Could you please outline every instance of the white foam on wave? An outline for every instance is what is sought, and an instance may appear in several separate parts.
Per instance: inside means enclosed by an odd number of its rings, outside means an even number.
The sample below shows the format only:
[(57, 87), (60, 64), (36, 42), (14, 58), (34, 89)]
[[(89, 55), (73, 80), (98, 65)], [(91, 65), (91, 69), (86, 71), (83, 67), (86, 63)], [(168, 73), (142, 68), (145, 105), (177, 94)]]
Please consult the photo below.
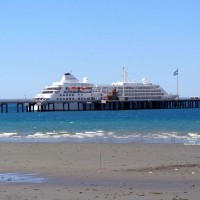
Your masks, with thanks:
[(58, 133), (63, 134), (68, 134), (68, 132), (66, 131), (61, 131)]
[(0, 137), (13, 137), (19, 135), (17, 133), (13, 133), (9, 132), (11, 133), (0, 133)]
[(56, 132), (48, 132), (45, 134), (50, 135), (58, 135), (58, 133)]
[[(183, 143), (187, 142), (188, 138), (188, 136), (187, 135), (183, 136), (178, 136), (177, 133), (160, 133), (162, 134), (154, 133), (150, 133), (145, 135), (141, 134), (120, 135), (119, 134), (117, 135), (113, 132), (95, 131), (87, 131), (83, 132), (78, 132), (74, 134), (72, 134), (65, 132), (54, 132), (40, 133), (40, 132), (27, 136), (27, 138), (54, 139), (59, 139), (63, 138), (63, 141), (82, 142), (101, 142), (128, 143), (132, 142), (153, 143)], [(197, 134), (188, 134), (191, 140), (191, 137), (197, 137)]]
[(85, 131), (86, 134), (95, 134), (97, 132), (95, 131)]
[(89, 131), (73, 133), (69, 133), (66, 131), (62, 131), (58, 132), (54, 131), (50, 132), (38, 132), (24, 136), (17, 133), (0, 133), (0, 140), (4, 141), (8, 140), (9, 142), (13, 137), (13, 141), (35, 141), (44, 141), (51, 142), (55, 141), (68, 142), (76, 142), (80, 143), (89, 142), (96, 143), (94, 142), (107, 143), (171, 143), (194, 144), (200, 144), (200, 133), (190, 133), (182, 135), (179, 134), (175, 132), (152, 133), (144, 134), (137, 133), (127, 134), (123, 134), (98, 130), (99, 131)]
[(105, 133), (101, 132), (97, 132), (96, 135), (96, 136), (101, 137), (105, 136)]
[(200, 135), (197, 133), (188, 133), (188, 137), (195, 138), (200, 138)]
[(47, 133), (42, 133), (38, 132), (37, 133), (30, 135), (27, 136), (27, 138), (50, 138), (50, 135), (45, 134)]
[(99, 130), (95, 132), (99, 133), (103, 133), (105, 131), (101, 130)]
[(114, 132), (109, 132), (106, 134), (110, 136), (114, 135)]
[(79, 133), (75, 133), (75, 135), (81, 135), (85, 133), (77, 132)]
[(93, 134), (85, 134), (82, 136), (92, 138), (96, 136)]

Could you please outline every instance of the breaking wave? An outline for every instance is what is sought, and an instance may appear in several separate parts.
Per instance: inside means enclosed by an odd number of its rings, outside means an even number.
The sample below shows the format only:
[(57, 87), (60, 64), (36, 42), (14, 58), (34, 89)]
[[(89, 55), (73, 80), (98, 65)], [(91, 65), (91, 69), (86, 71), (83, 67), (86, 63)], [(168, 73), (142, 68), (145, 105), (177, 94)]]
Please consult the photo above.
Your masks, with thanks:
[(50, 143), (55, 142), (61, 142), (82, 143), (173, 143), (192, 144), (200, 144), (200, 133), (189, 133), (185, 135), (179, 135), (179, 134), (175, 132), (169, 133), (154, 133), (142, 134), (136, 133), (124, 135), (120, 135), (116, 133), (112, 132), (105, 132), (101, 130), (97, 131), (89, 131), (73, 133), (63, 132), (47, 132), (45, 133), (41, 132), (37, 132), (32, 134), (26, 135), (21, 135), (17, 133), (0, 133), (0, 142), (46, 142)]

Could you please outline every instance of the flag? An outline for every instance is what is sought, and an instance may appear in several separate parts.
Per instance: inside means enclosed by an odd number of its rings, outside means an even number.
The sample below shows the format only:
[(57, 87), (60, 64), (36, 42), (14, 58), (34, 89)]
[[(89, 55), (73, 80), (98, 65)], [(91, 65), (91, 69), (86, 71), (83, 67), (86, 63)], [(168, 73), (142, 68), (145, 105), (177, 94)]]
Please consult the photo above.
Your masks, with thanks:
[(179, 75), (178, 74), (178, 69), (172, 74), (175, 76)]

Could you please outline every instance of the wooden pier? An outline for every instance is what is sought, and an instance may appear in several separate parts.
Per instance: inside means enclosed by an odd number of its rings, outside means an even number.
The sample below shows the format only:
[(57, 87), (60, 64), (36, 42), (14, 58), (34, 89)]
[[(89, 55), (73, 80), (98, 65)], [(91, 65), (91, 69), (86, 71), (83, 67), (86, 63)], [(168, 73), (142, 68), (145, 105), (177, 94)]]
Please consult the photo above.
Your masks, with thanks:
[[(131, 101), (127, 100), (121, 101), (117, 100), (89, 101), (42, 101), (44, 102), (39, 101), (35, 101), (31, 99), (0, 99), (0, 113), (7, 113), (10, 111), (10, 107), (14, 105), (15, 109), (15, 112), (36, 112), (71, 111), (75, 111), (73, 110), (79, 111), (102, 110), (128, 110), (151, 109), (181, 109), (200, 108), (200, 98), (184, 98), (186, 99), (168, 100), (163, 100), (157, 101), (159, 100), (139, 101)], [(57, 107), (59, 103), (59, 108)], [(77, 109), (74, 109), (74, 105), (75, 107)]]

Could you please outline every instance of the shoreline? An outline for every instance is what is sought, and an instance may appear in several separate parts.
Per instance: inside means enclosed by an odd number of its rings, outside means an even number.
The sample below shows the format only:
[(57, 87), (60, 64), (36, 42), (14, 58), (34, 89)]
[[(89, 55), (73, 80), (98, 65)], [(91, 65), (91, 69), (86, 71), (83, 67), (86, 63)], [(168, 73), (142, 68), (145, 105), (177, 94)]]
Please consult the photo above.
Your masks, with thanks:
[(102, 199), (146, 199), (150, 200), (159, 199), (181, 199), (196, 200), (200, 194), (200, 146), (192, 145), (187, 146), (182, 144), (141, 144), (137, 143), (129, 144), (65, 143), (7, 143), (0, 143), (0, 154), (1, 160), (0, 164), (1, 174), (6, 173), (10, 173), (37, 174), (38, 177), (45, 178), (47, 181), (39, 183), (26, 183), (22, 181), (18, 183), (0, 182), (0, 191), (3, 199), (42, 199), (46, 200), (65, 199), (93, 199), (97, 198)]
[(144, 135), (139, 133), (130, 135), (119, 135), (111, 133), (105, 133), (101, 131), (93, 132), (78, 133), (72, 134), (66, 133), (58, 134), (53, 132), (45, 133), (38, 133), (32, 134), (25, 136), (21, 136), (16, 133), (2, 133), (0, 136), (0, 143), (51, 143), (49, 144), (56, 143), (61, 143), (82, 144), (175, 144), (196, 145), (200, 145), (200, 137), (198, 133), (189, 133), (186, 135), (179, 135), (176, 133), (159, 133), (161, 134), (156, 133), (148, 134)]

